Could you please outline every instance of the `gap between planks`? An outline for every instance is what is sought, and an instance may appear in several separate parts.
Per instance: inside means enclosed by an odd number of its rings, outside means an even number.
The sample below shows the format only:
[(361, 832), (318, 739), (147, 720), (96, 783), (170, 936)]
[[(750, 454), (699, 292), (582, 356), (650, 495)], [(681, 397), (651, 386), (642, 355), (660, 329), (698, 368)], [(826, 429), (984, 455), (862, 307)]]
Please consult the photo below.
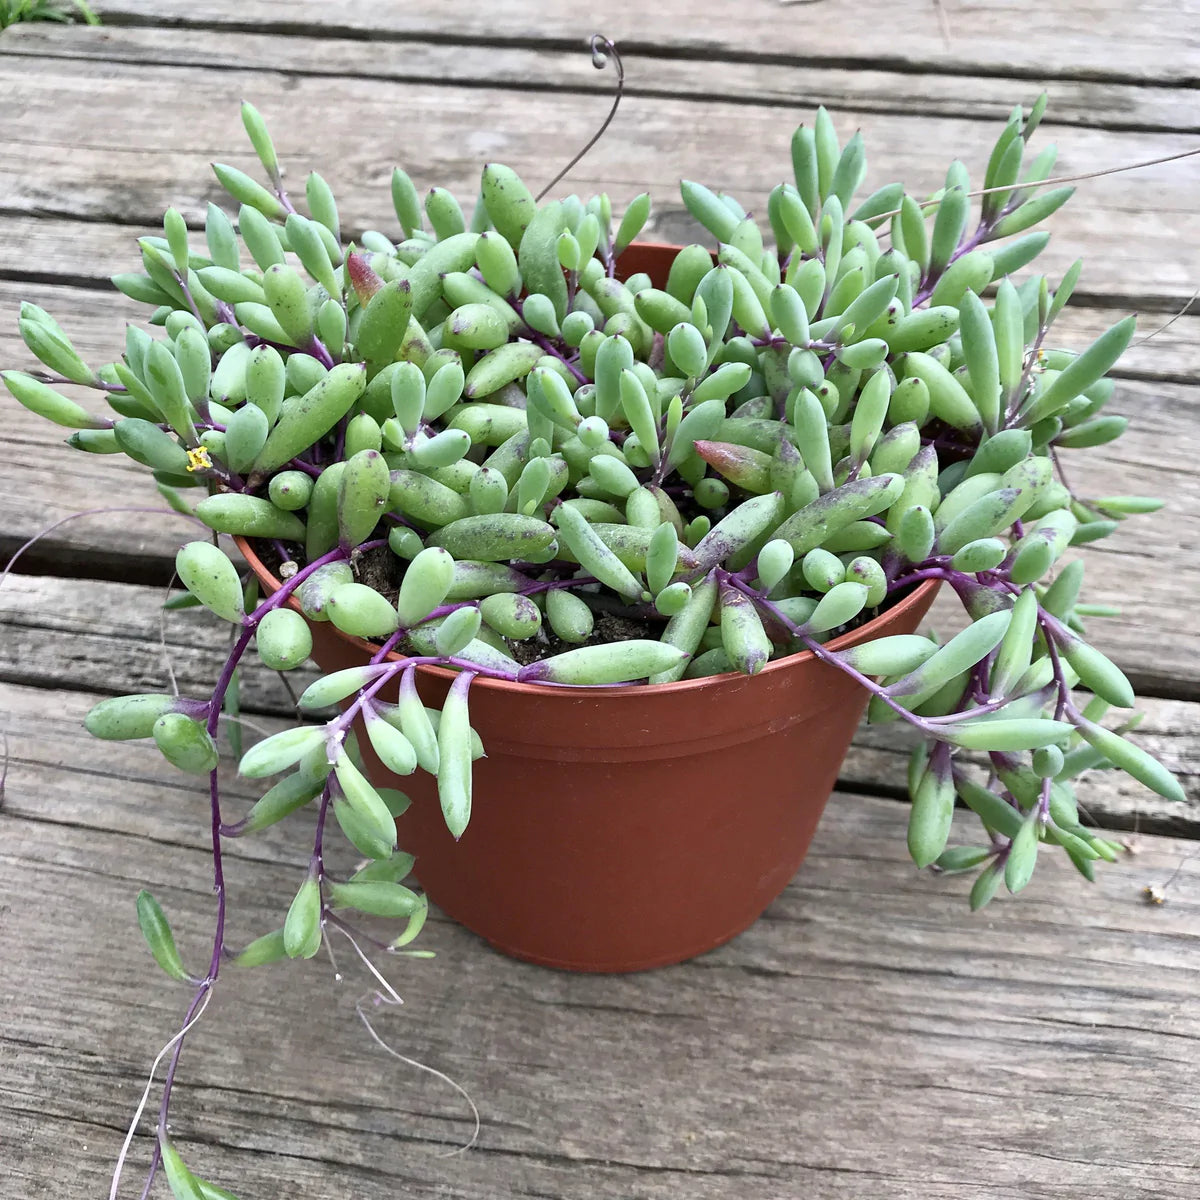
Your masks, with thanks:
[[(535, 181), (549, 175), (547, 144), (555, 146), (555, 166), (575, 147), (558, 150), (561, 129), (591, 130), (599, 116), (597, 97), (562, 94), (550, 114), (532, 98), (494, 88), (472, 91), (345, 79), (339, 89), (344, 103), (315, 123), (309, 114), (326, 103), (322, 80), (267, 72), (242, 72), (236, 80), (216, 66), (145, 67), (139, 64), (53, 63), (54, 70), (37, 71), (38, 59), (0, 55), (0, 75), (19, 98), (0, 128), (0, 147), (10, 164), (34, 159), (33, 172), (0, 165), (0, 192), (7, 192), (5, 211), (157, 223), (170, 203), (196, 225), (210, 202), (227, 200), (203, 167), (211, 157), (251, 166), (232, 100), (222, 113), (208, 97), (241, 92), (262, 109), (283, 159), (297, 173), (318, 165), (337, 194), (347, 231), (382, 222), (388, 228), (387, 179), (398, 156), (421, 187), (434, 180), (467, 197), (477, 194), (479, 162), (495, 156)], [(635, 97), (561, 190), (606, 187), (618, 198), (648, 188), (659, 212), (655, 233), (673, 241), (679, 225), (678, 179), (698, 176), (753, 203), (788, 171), (791, 121), (780, 121), (778, 109)], [(1089, 182), (1083, 195), (1054, 218), (1043, 268), (1056, 276), (1085, 248), (1089, 261), (1083, 285), (1091, 295), (1179, 297), (1175, 307), (1194, 291), (1199, 270), (1186, 252), (1200, 226), (1193, 201), (1200, 160), (1186, 160)], [(938, 187), (944, 177), (946, 148), (952, 146), (977, 168), (986, 160), (995, 133), (980, 123), (951, 117), (860, 114), (873, 168), (871, 186), (901, 176), (918, 194)], [(1078, 128), (1061, 141), (1061, 172), (1112, 167), (1191, 149), (1195, 139), (1174, 133), (1136, 134)], [(144, 105), (147, 88), (157, 93), (175, 136), (141, 146), (119, 132)], [(85, 246), (63, 247), (77, 265), (89, 261)], [(848, 119), (834, 116), (843, 138), (853, 129)], [(13, 260), (25, 257), (17, 243)]]
[[(827, 0), (818, 6), (790, 8), (773, 0), (742, 0), (735, 20), (719, 7), (698, 7), (685, 0), (664, 0), (649, 8), (638, 0), (615, 0), (604, 7), (602, 32), (630, 53), (692, 60), (707, 66), (712, 60), (884, 68), (904, 73), (934, 70), (956, 76), (1056, 77), (1096, 83), (1143, 82), (1147, 77), (1193, 87), (1200, 76), (1184, 51), (1194, 39), (1195, 0), (1171, 5), (1142, 5), (1135, 24), (1122, 0), (1076, 0), (1073, 4), (1012, 4), (943, 9), (931, 0), (899, 9), (887, 0)], [(450, 45), (507, 48), (533, 45), (569, 49), (582, 46), (595, 27), (581, 22), (578, 6), (563, 0), (548, 0), (532, 8), (522, 0), (497, 0), (485, 10), (463, 0), (450, 0), (433, 8), (380, 6), (368, 0), (351, 0), (338, 6), (336, 19), (320, 0), (295, 0), (281, 21), (278, 5), (265, 0), (213, 0), (199, 17), (188, 0), (115, 0), (99, 7), (108, 24), (329, 36), (375, 42), (419, 38)]]
[[(276, 33), (138, 25), (89, 27), (64, 27), (33, 23), (12, 27), (3, 48), (7, 54), (54, 60), (80, 60), (149, 66), (190, 66), (210, 60), (229, 72), (276, 70), (295, 76), (367, 79), (444, 87), (496, 87), (524, 91), (612, 95), (616, 81), (612, 70), (596, 71), (581, 46), (531, 43), (512, 45), (396, 38), (372, 41), (369, 55), (364, 55), (363, 40), (309, 33)], [(1003, 123), (1015, 104), (1033, 100), (1029, 79), (1013, 75), (958, 76), (879, 66), (866, 62), (821, 66), (773, 61), (770, 57), (709, 60), (701, 73), (694, 58), (643, 51), (624, 51), (625, 96), (787, 107), (822, 103), (835, 112), (955, 116), (970, 120)], [(1146, 133), (1200, 133), (1200, 121), (1186, 89), (1145, 84), (1113, 84), (1100, 98), (1092, 82), (1060, 77), (1048, 82), (1054, 93), (1044, 127), (1082, 127)]]

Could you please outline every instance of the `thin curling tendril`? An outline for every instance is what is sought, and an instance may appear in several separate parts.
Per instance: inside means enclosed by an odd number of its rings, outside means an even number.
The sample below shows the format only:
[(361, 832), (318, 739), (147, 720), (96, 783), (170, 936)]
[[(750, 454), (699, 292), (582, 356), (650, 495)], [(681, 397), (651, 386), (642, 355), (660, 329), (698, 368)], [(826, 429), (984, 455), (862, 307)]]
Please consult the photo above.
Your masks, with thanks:
[(616, 91), (609, 112), (602, 123), (590, 139), (536, 196), (538, 202), (579, 163), (604, 135), (615, 116), (623, 95), (625, 79), (624, 67), (615, 43), (601, 34), (594, 34), (589, 41), (592, 65), (599, 70), (604, 69), (611, 57), (617, 72)]
[[(1144, 169), (1177, 161), (1200, 155), (1200, 146), (1170, 155), (1088, 172), (1053, 177), (1042, 180), (970, 190), (963, 194), (970, 199), (1001, 192), (1035, 190), (1051, 186), (1064, 185)], [(872, 215), (871, 219), (878, 221), (900, 215), (902, 209), (896, 209)], [(939, 205), (940, 199), (931, 198), (917, 203), (922, 209)]]

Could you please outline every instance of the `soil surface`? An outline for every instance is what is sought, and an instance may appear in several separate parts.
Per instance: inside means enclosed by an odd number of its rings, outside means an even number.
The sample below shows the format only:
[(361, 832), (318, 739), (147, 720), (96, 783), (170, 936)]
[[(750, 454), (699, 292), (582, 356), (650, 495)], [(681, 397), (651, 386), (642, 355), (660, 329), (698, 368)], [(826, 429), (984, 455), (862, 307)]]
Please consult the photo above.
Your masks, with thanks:
[[(642, 618), (605, 610), (608, 600), (579, 593), (596, 614), (592, 635), (583, 643), (568, 643), (557, 637), (546, 622), (535, 636), (521, 641), (505, 638), (510, 656), (522, 666), (584, 645), (596, 645), (643, 638), (656, 638), (666, 622), (663, 617)], [(378, 546), (357, 556), (350, 563), (358, 581), (374, 589), (395, 604), (403, 576), (403, 561), (386, 546)], [(256, 542), (255, 547), (264, 565), (278, 578), (282, 561), (275, 544), (268, 542)], [(573, 568), (573, 564), (558, 564), (564, 569)], [(383, 639), (366, 639), (381, 645)]]

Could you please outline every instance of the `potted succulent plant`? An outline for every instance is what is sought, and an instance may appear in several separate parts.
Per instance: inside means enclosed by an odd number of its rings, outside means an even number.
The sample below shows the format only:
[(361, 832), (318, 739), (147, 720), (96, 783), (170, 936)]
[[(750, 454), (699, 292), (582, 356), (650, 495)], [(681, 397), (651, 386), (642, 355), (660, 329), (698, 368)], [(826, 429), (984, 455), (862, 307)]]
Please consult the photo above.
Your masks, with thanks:
[[(399, 169), (391, 189), (400, 237), (368, 230), (346, 245), (330, 187), (310, 174), (305, 217), (290, 203), (261, 117), (247, 104), (242, 115), (270, 186), (222, 164), (214, 171), (240, 207), (236, 221), (210, 205), (200, 249), (177, 211), (167, 211), (163, 237), (141, 240), (143, 271), (114, 278), (120, 291), (151, 306), (160, 337), (130, 326), (121, 360), (93, 370), (46, 311), (24, 305), (20, 331), (44, 369), (2, 376), (19, 403), (68, 428), (76, 451), (125, 454), (151, 469), (165, 498), (212, 532), (178, 551), (183, 596), (233, 625), (236, 637), (208, 696), (135, 695), (101, 701), (87, 719), (98, 738), (152, 738), (172, 765), (209, 778), (218, 917), (209, 969), (197, 979), (183, 967), (161, 907), (143, 892), (138, 917), (158, 964), (194, 988), (185, 1030), (206, 1002), (224, 961), (249, 965), (312, 954), (356, 912), (404, 921), (388, 950), (405, 954), (433, 899), (506, 950), (544, 963), (603, 971), (653, 966), (703, 951), (746, 927), (798, 867), (859, 717), (908, 722), (923, 739), (911, 758), (908, 846), (917, 867), (976, 872), (970, 906), (1026, 886), (1041, 848), (1062, 850), (1086, 878), (1115, 848), (1079, 821), (1072, 781), (1085, 768), (1115, 765), (1165, 796), (1182, 797), (1174, 777), (1100, 717), (1135, 701), (1123, 673), (1084, 639), (1080, 562), (1060, 556), (1158, 504), (1139, 497), (1081, 498), (1060, 478), (1058, 455), (1118, 437), (1126, 421), (1103, 411), (1134, 322), (1123, 319), (1078, 355), (1054, 347), (1054, 324), (1079, 277), (1009, 279), (1037, 257), (1049, 235), (1030, 230), (1067, 200), (1071, 188), (1044, 189), (1055, 155), (1026, 156), (1045, 98), (1005, 123), (977, 193), (958, 162), (928, 200), (891, 183), (857, 200), (867, 171), (860, 137), (840, 148), (825, 111), (793, 137), (791, 178), (769, 194), (764, 227), (729, 197), (685, 180), (682, 198), (712, 242), (672, 248), (636, 243), (651, 211), (646, 194), (631, 201), (615, 230), (607, 196), (539, 202), (511, 169), (488, 164), (472, 217), (441, 187), (423, 198)], [(217, 784), (218, 730), (233, 672), (250, 649), (281, 672), (315, 659), (322, 673), (299, 697), (300, 723), (244, 750), (241, 775), (273, 782), (248, 812), (229, 812)], [(226, 944), (222, 846), (295, 814), (314, 823), (313, 847), (279, 927), (236, 951)], [(915, 632), (939, 585), (962, 601), (966, 627), (944, 643)], [(167, 1081), (155, 1151), (177, 1196), (225, 1194), (193, 1178), (166, 1137)], [(946, 846), (957, 801), (980, 817), (977, 845)], [(58, 390), (68, 382), (97, 390), (110, 410), (99, 416)], [(329, 861), (335, 828), (360, 862), (346, 873)], [(233, 536), (252, 571), (245, 574), (217, 534)]]

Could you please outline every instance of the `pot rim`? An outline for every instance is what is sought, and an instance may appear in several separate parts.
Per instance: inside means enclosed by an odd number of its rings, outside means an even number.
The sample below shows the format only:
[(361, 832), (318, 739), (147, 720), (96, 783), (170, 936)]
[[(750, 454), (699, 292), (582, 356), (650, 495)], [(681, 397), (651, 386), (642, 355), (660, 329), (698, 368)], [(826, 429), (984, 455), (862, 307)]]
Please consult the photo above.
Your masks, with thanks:
[[(544, 697), (558, 690), (578, 697), (581, 692), (607, 697), (626, 697), (690, 693), (716, 684), (738, 680), (765, 678), (818, 659), (812, 651), (804, 650), (769, 663), (753, 677), (737, 672), (660, 684), (584, 685), (579, 686), (543, 683), (521, 683), (478, 674), (472, 685), (512, 696), (536, 694)], [(838, 636), (825, 645), (830, 650), (844, 649), (868, 639), (874, 626), (920, 603), (939, 589), (940, 580), (927, 580), (920, 583), (895, 604), (865, 624)], [(282, 585), (280, 580), (265, 566), (247, 538), (234, 535), (234, 541), (259, 580), (274, 594)], [(359, 649), (370, 659), (381, 647), (361, 638), (346, 634), (329, 623), (329, 628), (340, 640)], [(423, 664), (417, 669), (448, 683), (461, 673), (457, 670)], [(294, 594), (286, 602), (293, 610), (303, 613)], [(405, 656), (394, 650), (389, 652), (386, 661), (398, 661)]]

